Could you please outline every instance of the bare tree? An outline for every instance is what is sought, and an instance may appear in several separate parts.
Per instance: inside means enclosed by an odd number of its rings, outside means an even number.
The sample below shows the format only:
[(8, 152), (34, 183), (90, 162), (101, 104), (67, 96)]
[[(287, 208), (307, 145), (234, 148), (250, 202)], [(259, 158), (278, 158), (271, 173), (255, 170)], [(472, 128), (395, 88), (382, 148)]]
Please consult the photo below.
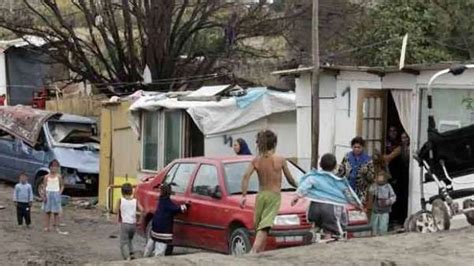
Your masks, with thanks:
[(233, 57), (245, 54), (256, 56), (272, 56), (262, 51), (251, 49), (243, 45), (243, 40), (257, 36), (275, 36), (283, 33), (291, 23), (291, 19), (298, 16), (299, 11), (282, 14), (275, 12), (264, 3), (248, 5), (227, 1), (217, 0), (72, 0), (68, 9), (54, 0), (22, 0), (21, 8), (9, 15), (5, 14), (0, 18), (0, 27), (8, 30), (19, 36), (33, 35), (45, 39), (49, 44), (43, 47), (42, 51), (66, 66), (75, 74), (74, 81), (89, 81), (99, 87), (112, 89), (134, 89), (142, 87), (142, 75), (145, 65), (149, 67), (154, 81), (150, 87), (154, 89), (174, 89), (181, 77), (203, 75), (216, 71), (216, 59), (224, 57)]

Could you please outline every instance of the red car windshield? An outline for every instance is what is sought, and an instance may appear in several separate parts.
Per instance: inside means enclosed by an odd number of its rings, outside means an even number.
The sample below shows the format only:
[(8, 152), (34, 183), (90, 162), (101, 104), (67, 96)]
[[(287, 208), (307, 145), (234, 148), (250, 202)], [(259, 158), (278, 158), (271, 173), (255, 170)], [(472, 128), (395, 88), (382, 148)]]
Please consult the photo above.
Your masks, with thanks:
[[(242, 193), (241, 188), (241, 182), (246, 170), (251, 162), (249, 161), (245, 162), (226, 163), (224, 164), (225, 174), (225, 178), (227, 189), (229, 195), (236, 195)], [(248, 190), (248, 194), (253, 194), (258, 193), (259, 188), (258, 183), (258, 179), (257, 174), (258, 173), (254, 172), (250, 179)], [(288, 161), (288, 168), (297, 182), (300, 178), (305, 173), (297, 167), (292, 163)], [(282, 192), (291, 191), (295, 191), (295, 189), (291, 186), (283, 175), (282, 186)]]

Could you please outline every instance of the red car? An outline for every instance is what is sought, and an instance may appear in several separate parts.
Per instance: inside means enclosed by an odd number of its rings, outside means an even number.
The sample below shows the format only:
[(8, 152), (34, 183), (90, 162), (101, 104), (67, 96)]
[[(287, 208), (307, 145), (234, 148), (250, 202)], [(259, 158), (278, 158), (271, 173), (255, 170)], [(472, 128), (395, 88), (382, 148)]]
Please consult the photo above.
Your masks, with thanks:
[[(156, 176), (148, 178), (142, 184), (138, 185), (136, 192), (137, 198), (144, 209), (140, 225), (142, 233), (146, 233), (150, 230), (152, 217), (157, 205), (159, 193), (155, 187), (164, 181), (176, 183), (172, 199), (178, 203), (190, 202), (190, 207), (186, 213), (175, 217), (173, 246), (192, 247), (236, 255), (244, 254), (250, 251), (255, 231), (253, 223), (255, 197), (258, 191), (258, 182), (256, 174), (251, 178), (249, 186), (246, 207), (242, 210), (239, 205), (241, 197), (241, 181), (245, 171), (253, 158), (249, 156), (239, 156), (227, 158), (191, 158), (175, 160), (164, 169)], [(311, 230), (312, 226), (306, 219), (306, 213), (309, 203), (305, 200), (300, 201), (295, 207), (289, 206), (295, 190), (285, 180), (282, 185), (282, 199), (279, 215), (275, 218), (274, 226), (269, 235), (266, 248), (268, 250), (284, 247), (303, 245), (312, 243), (313, 234)], [(348, 232), (370, 231), (370, 226), (365, 213), (349, 208), (348, 212), (349, 222)], [(305, 173), (294, 164), (289, 162), (289, 169), (297, 180)]]

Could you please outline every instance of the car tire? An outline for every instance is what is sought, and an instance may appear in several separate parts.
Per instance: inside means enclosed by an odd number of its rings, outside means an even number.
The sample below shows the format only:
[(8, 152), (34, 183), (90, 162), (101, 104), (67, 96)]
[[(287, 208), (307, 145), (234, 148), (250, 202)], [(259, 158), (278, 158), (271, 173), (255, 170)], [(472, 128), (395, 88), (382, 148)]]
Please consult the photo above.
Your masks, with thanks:
[[(147, 225), (146, 230), (146, 241), (147, 243), (149, 238), (150, 238), (152, 226), (152, 220), (151, 218)], [(168, 244), (165, 252), (165, 256), (169, 256), (173, 255), (174, 246)]]
[[(469, 224), (473, 226), (474, 226), (474, 211), (470, 211), (470, 212), (465, 213), (466, 219)], [(463, 202), (463, 209), (471, 208), (474, 207), (474, 200), (470, 199), (468, 199)]]
[(433, 201), (432, 206), (432, 212), (435, 223), (439, 231), (445, 230), (449, 230), (450, 226), (450, 218), (449, 211), (444, 201), (440, 199), (437, 199)]
[(404, 223), (404, 226), (405, 232), (416, 232), (416, 224), (415, 217), (420, 213), (416, 213), (407, 217)]
[(34, 183), (33, 190), (34, 195), (39, 197), (40, 196), (39, 194), (39, 190), (41, 185), (43, 181), (43, 176), (37, 176), (35, 179)]
[(238, 228), (231, 232), (229, 243), (229, 253), (232, 255), (237, 256), (241, 256), (247, 254), (249, 251), (250, 253), (251, 245), (248, 230), (244, 228)]

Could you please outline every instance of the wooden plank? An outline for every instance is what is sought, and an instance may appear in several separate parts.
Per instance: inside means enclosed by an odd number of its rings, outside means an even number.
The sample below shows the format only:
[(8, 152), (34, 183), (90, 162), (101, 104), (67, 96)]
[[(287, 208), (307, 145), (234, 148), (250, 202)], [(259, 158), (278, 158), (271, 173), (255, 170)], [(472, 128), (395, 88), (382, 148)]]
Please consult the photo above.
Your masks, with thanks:
[(111, 110), (107, 108), (103, 108), (101, 116), (101, 136), (100, 163), (99, 186), (99, 191), (98, 200), (99, 205), (105, 207), (106, 201), (106, 194), (107, 188), (110, 184), (111, 176), (111, 168), (110, 170), (112, 155), (112, 129), (111, 118), (112, 114)]

